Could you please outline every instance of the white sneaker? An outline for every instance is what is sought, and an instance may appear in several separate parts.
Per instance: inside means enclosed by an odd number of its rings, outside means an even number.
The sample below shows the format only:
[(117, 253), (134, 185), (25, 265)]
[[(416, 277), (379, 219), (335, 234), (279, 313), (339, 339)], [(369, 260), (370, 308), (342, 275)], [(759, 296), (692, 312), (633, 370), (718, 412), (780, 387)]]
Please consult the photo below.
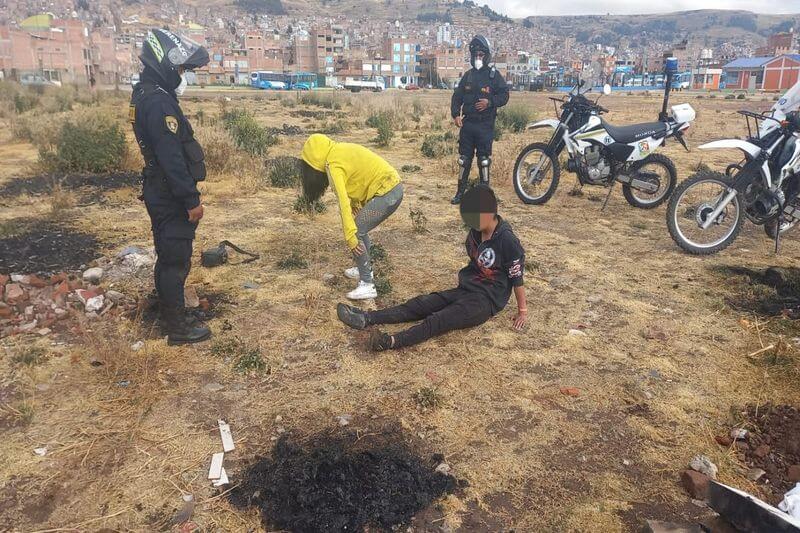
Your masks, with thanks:
[(364, 300), (377, 298), (377, 291), (375, 287), (374, 283), (366, 283), (360, 280), (357, 287), (346, 295), (348, 299), (353, 300)]
[(348, 278), (354, 280), (359, 280), (360, 278), (360, 274), (358, 268), (359, 267), (352, 267), (344, 270), (344, 275)]

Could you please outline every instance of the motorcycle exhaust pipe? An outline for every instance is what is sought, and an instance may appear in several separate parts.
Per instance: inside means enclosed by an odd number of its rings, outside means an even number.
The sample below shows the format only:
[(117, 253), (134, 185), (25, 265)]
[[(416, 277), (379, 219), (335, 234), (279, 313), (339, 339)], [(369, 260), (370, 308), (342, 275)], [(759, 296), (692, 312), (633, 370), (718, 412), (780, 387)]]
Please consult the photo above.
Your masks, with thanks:
[(632, 178), (627, 175), (621, 175), (617, 178), (620, 182), (628, 184), (635, 189), (651, 194), (657, 192), (659, 188), (659, 186), (650, 182), (641, 180), (636, 178)]

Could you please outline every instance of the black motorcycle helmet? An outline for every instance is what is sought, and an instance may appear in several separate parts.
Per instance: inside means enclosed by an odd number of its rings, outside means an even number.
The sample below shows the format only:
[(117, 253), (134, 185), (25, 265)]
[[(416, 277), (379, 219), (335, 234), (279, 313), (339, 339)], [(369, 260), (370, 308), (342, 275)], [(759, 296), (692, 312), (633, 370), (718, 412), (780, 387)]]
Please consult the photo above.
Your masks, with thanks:
[(470, 58), (470, 62), (473, 67), (475, 67), (476, 52), (480, 51), (484, 53), (484, 57), (483, 62), (484, 66), (488, 66), (491, 61), (491, 53), (490, 44), (487, 38), (481, 35), (476, 35), (471, 41), (469, 45)]
[(166, 89), (173, 90), (181, 83), (179, 69), (192, 70), (205, 66), (210, 60), (208, 51), (202, 46), (187, 37), (177, 35), (167, 30), (161, 29), (154, 29), (149, 32), (143, 45), (140, 59), (144, 65), (146, 70), (156, 76)]

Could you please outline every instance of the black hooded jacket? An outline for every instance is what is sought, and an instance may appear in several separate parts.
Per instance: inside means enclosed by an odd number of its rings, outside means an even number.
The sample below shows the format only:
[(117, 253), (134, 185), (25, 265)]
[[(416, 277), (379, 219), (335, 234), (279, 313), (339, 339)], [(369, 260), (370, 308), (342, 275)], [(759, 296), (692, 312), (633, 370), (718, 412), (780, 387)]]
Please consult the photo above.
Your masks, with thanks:
[(481, 231), (471, 230), (466, 239), (465, 244), (470, 263), (459, 272), (459, 287), (474, 292), (482, 292), (490, 299), (495, 314), (504, 308), (508, 303), (513, 287), (523, 286), (525, 251), (508, 223), (498, 216), (499, 222), (491, 238), (481, 243)]
[[(165, 186), (160, 189), (162, 200), (168, 200), (186, 210), (196, 207), (200, 202), (200, 194), (196, 185), (196, 181), (202, 181), (205, 177), (204, 155), (202, 149), (195, 139), (193, 129), (180, 108), (174, 89), (166, 89), (160, 77), (146, 67), (141, 76), (141, 81), (133, 89), (131, 101), (130, 117), (136, 138), (145, 161), (143, 175), (146, 180), (162, 181)], [(144, 200), (148, 201), (147, 193)]]
[[(453, 119), (463, 113), (466, 120), (495, 120), (497, 113), (497, 109), (507, 104), (509, 97), (509, 92), (506, 82), (500, 73), (492, 66), (485, 65), (479, 70), (472, 68), (464, 74), (455, 90), (451, 100), (451, 114)], [(479, 99), (486, 99), (490, 102), (488, 108), (481, 112), (476, 109), (475, 105)]]

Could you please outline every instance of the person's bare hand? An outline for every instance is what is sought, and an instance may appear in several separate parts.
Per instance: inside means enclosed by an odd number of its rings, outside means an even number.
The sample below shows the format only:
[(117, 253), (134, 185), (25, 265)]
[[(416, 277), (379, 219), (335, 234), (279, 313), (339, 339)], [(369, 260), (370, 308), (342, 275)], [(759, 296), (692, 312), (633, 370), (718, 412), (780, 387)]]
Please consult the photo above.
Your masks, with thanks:
[(188, 215), (188, 218), (191, 223), (197, 223), (203, 218), (204, 212), (204, 208), (202, 204), (199, 205), (187, 211)]
[(456, 126), (460, 128), (463, 127), (463, 117), (459, 115), (454, 118), (454, 122)]
[(489, 107), (489, 100), (487, 99), (480, 99), (476, 102), (475, 107), (477, 111), (482, 112), (485, 110)]
[(357, 245), (351, 250), (354, 256), (358, 256), (362, 255), (366, 252), (366, 248), (363, 242), (359, 241)]
[(527, 311), (518, 311), (516, 315), (512, 318), (513, 324), (514, 329), (519, 331), (525, 326), (527, 319)]

